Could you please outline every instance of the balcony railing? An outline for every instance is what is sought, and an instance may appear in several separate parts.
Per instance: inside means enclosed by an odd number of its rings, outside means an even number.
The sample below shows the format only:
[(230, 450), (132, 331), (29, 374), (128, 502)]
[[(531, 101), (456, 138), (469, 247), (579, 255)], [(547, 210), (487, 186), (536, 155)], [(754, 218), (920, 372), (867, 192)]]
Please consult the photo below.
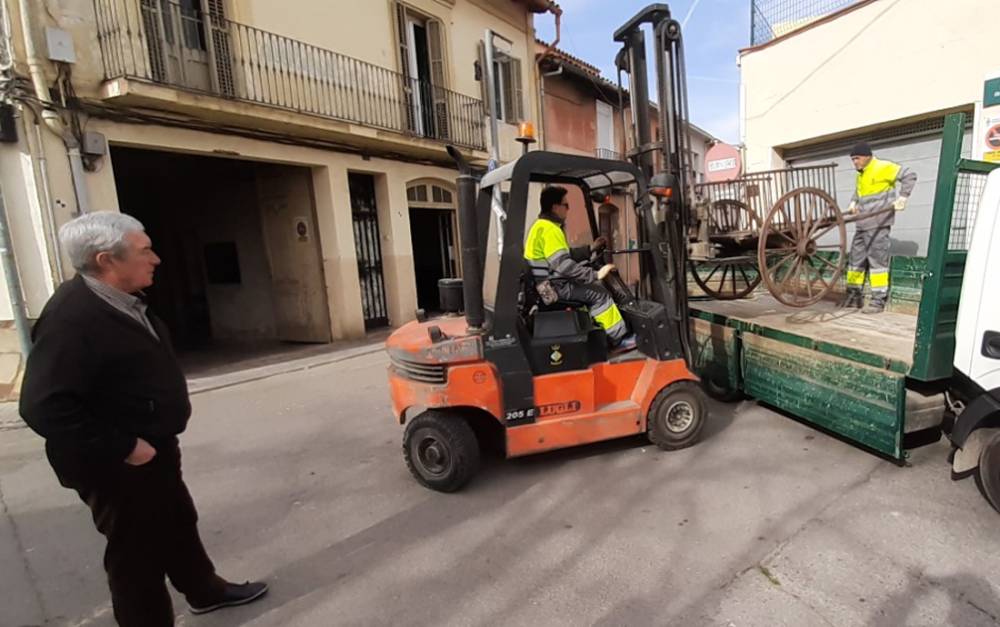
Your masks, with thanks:
[(129, 78), (324, 117), (480, 149), (484, 148), (484, 109), (482, 101), (400, 73), (183, 5), (165, 0), (94, 0), (98, 35), (106, 79)]
[(595, 157), (600, 159), (617, 160), (622, 160), (622, 156), (620, 152), (611, 149), (603, 148), (595, 148)]

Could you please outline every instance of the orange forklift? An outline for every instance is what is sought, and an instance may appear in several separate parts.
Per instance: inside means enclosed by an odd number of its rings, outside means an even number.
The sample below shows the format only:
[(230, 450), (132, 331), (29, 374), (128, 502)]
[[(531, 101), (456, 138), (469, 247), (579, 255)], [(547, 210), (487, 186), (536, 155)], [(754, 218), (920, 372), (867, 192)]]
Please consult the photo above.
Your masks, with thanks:
[[(618, 67), (629, 74), (636, 109), (636, 147), (626, 162), (534, 150), (478, 179), (458, 150), (448, 147), (460, 171), (457, 183), (464, 280), (442, 280), (441, 298), (466, 314), (408, 323), (391, 335), (386, 344), (390, 359), (389, 380), (394, 415), (405, 428), (402, 451), (415, 480), (431, 489), (448, 492), (460, 489), (478, 471), (481, 445), (494, 438), (509, 458), (640, 434), (664, 450), (684, 448), (696, 442), (706, 421), (706, 402), (690, 363), (685, 271), (687, 250), (683, 151), (686, 110), (679, 26), (665, 5), (650, 5), (614, 35), (623, 45)], [(558, 301), (547, 305), (539, 298), (524, 260), (524, 233), (529, 214), (529, 188), (534, 184), (557, 184), (582, 190), (592, 236), (599, 236), (593, 199), (613, 193), (630, 195), (636, 214), (640, 243), (634, 248), (595, 253), (590, 261), (597, 270), (613, 255), (637, 255), (641, 277), (634, 293), (614, 271), (603, 279), (637, 341), (636, 350), (612, 354), (604, 330), (594, 324), (582, 303)], [(651, 143), (643, 25), (651, 23), (656, 38), (657, 68), (664, 142)], [(651, 177), (654, 151), (662, 151), (664, 170)], [(497, 212), (497, 200), (506, 196), (506, 206)]]

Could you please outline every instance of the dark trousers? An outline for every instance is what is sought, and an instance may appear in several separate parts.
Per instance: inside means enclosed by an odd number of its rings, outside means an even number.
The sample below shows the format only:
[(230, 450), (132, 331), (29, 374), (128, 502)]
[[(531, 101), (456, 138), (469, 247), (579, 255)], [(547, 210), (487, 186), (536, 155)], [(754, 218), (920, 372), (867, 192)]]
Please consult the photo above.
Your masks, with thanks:
[(590, 316), (599, 326), (603, 328), (612, 342), (619, 343), (627, 334), (628, 330), (619, 310), (615, 304), (609, 291), (602, 285), (598, 283), (587, 284), (565, 283), (555, 285), (558, 296), (565, 300), (582, 302), (588, 305)]
[(197, 513), (191, 496), (182, 478), (179, 447), (174, 443), (157, 447), (157, 455), (146, 465), (136, 467), (125, 464), (87, 485), (77, 488), (80, 497), (90, 507), (97, 529), (108, 539), (103, 563), (108, 576), (115, 619), (123, 627), (156, 627), (174, 625), (174, 614), (165, 578), (194, 605), (205, 605), (220, 597), (224, 581), (216, 576), (214, 567), (203, 546), (197, 530)]

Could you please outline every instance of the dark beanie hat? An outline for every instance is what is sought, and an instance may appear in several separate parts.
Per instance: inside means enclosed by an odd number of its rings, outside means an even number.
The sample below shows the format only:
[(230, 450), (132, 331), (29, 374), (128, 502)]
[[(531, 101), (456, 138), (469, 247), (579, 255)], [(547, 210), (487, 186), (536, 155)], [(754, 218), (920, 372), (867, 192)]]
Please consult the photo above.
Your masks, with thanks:
[(860, 142), (855, 145), (850, 154), (851, 157), (858, 156), (872, 156), (872, 152), (871, 148), (867, 142)]

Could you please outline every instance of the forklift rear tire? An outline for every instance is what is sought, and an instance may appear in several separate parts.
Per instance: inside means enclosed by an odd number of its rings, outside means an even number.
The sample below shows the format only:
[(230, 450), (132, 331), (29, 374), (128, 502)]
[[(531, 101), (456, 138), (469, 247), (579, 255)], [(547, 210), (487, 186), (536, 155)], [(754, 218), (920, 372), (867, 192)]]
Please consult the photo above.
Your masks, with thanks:
[(1000, 513), (1000, 433), (997, 433), (982, 449), (976, 474), (977, 484), (985, 498)]
[(431, 489), (443, 492), (454, 492), (464, 486), (479, 469), (480, 461), (480, 448), (473, 429), (461, 415), (437, 410), (428, 410), (415, 418), (408, 424), (404, 433), (403, 450), (405, 461), (411, 473), (418, 482)]
[(653, 401), (647, 419), (647, 438), (662, 450), (677, 450), (693, 445), (697, 440), (706, 422), (707, 404), (704, 393), (698, 384), (692, 381), (680, 381), (664, 388)]

